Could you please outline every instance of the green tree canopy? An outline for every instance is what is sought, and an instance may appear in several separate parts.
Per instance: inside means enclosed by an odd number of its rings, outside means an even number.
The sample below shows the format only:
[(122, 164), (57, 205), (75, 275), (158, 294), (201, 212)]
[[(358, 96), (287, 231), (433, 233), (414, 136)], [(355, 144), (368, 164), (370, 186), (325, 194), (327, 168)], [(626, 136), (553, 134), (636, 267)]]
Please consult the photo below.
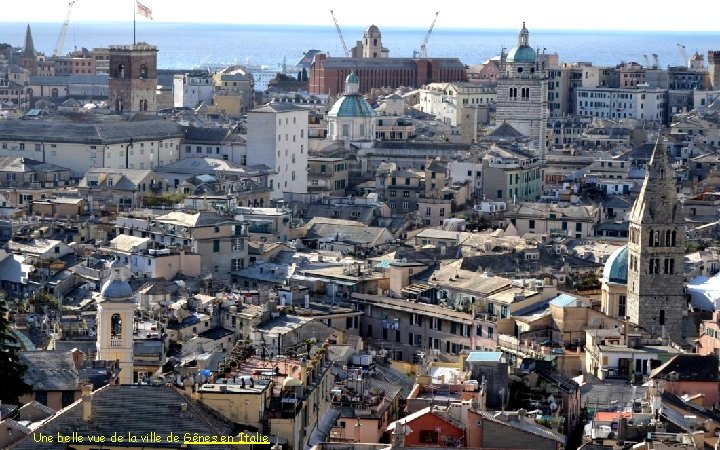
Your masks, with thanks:
[(20, 396), (31, 391), (31, 387), (25, 383), (23, 378), (26, 368), (24, 365), (20, 364), (18, 356), (19, 348), (17, 340), (11, 332), (8, 317), (8, 301), (4, 298), (0, 298), (0, 400), (4, 403), (16, 404)]

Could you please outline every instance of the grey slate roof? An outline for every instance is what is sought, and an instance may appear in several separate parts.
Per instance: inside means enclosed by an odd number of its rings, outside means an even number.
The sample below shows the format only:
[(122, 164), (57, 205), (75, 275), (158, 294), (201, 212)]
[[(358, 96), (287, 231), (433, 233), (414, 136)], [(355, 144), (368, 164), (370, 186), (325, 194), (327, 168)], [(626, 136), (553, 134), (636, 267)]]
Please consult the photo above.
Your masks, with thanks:
[(306, 110), (292, 103), (269, 103), (262, 106), (251, 110), (251, 112), (268, 113), (276, 113), (297, 111), (301, 111)]
[(100, 145), (120, 143), (131, 141), (158, 140), (172, 138), (182, 138), (184, 134), (180, 126), (171, 121), (161, 120), (151, 120), (129, 121), (110, 123), (95, 123), (47, 120), (7, 120), (0, 122), (0, 141), (50, 142), (96, 144)]
[(679, 381), (709, 381), (716, 382), (720, 380), (720, 373), (718, 370), (718, 357), (714, 355), (680, 354), (673, 357), (665, 363), (651, 372), (651, 378), (659, 378), (664, 379), (673, 372), (677, 373)]
[(55, 351), (35, 351), (31, 352), (21, 352), (19, 356), (20, 362), (28, 367), (24, 378), (26, 383), (32, 386), (35, 391), (73, 391), (78, 389), (79, 379), (79, 375), (77, 370), (74, 365), (72, 356), (69, 352), (63, 353)]
[[(67, 434), (75, 430), (80, 436), (100, 435), (108, 437), (116, 433), (127, 436), (128, 433), (138, 436), (153, 432), (157, 432), (163, 442), (155, 444), (145, 444), (145, 448), (177, 448), (178, 444), (166, 443), (166, 437), (171, 433), (182, 438), (184, 433), (224, 436), (233, 435), (238, 432), (232, 424), (196, 402), (184, 396), (173, 387), (141, 385), (110, 385), (92, 393), (92, 421), (86, 422), (82, 420), (83, 410), (82, 401), (78, 401), (35, 431), (50, 435)], [(25, 437), (14, 446), (15, 450), (36, 450), (38, 446), (31, 435)], [(201, 445), (192, 445), (195, 450), (213, 450), (235, 448), (235, 446)], [(41, 445), (44, 450), (64, 450), (67, 444), (54, 442)], [(187, 411), (181, 411), (181, 404), (187, 404)]]

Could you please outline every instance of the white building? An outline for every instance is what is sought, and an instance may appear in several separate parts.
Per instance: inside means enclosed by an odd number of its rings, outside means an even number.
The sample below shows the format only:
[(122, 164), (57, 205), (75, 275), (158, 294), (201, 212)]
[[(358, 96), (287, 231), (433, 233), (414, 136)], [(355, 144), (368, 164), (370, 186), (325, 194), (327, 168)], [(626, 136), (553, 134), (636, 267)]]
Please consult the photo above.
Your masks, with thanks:
[(577, 87), (576, 113), (582, 115), (613, 119), (620, 119), (627, 118), (652, 121), (665, 121), (665, 114), (668, 98), (666, 90), (655, 88), (644, 87), (640, 85), (635, 88), (619, 88), (597, 87), (592, 88), (584, 87)]
[(496, 102), (496, 90), (494, 85), (485, 85), (469, 82), (454, 82), (452, 83), (431, 83), (424, 86), (419, 92), (419, 106), (421, 111), (436, 116), (436, 119), (451, 126), (460, 126), (463, 122), (463, 108), (470, 108), (487, 107)]
[(212, 75), (205, 73), (187, 73), (185, 74), (178, 74), (174, 76), (173, 83), (173, 98), (175, 107), (186, 107), (195, 108), (201, 103), (208, 105), (212, 104), (214, 89), (214, 85)]
[(0, 121), (0, 156), (8, 156), (29, 158), (71, 169), (73, 176), (81, 177), (91, 168), (100, 167), (116, 169), (150, 169), (177, 161), (180, 153), (180, 143), (183, 136), (182, 129), (173, 122), (164, 120), (132, 121), (103, 121), (95, 122), (75, 121), (34, 120), (30, 121)]
[(271, 103), (248, 112), (247, 127), (248, 131), (247, 140), (247, 165), (251, 166), (261, 164), (265, 165), (276, 172), (270, 177), (271, 199), (281, 199), (284, 192), (295, 193), (303, 193), (307, 192), (308, 111), (292, 104), (280, 103)]

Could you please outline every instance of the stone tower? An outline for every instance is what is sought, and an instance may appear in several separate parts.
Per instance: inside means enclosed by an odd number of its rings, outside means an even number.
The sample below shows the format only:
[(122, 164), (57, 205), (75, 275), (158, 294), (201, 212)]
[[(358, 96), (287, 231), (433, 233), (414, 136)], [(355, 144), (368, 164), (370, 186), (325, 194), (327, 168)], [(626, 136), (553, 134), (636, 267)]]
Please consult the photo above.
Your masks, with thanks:
[(537, 55), (529, 43), (529, 32), (524, 23), (518, 37), (518, 45), (507, 54), (504, 65), (501, 69), (498, 79), (497, 88), (497, 99), (496, 122), (498, 126), (504, 123), (508, 124), (524, 135), (532, 139), (534, 147), (534, 152), (544, 160), (546, 141), (546, 130), (549, 113), (548, 106), (548, 88), (545, 68), (537, 60)]
[(120, 384), (130, 384), (134, 383), (133, 370), (133, 354), (134, 310), (135, 306), (132, 290), (128, 282), (124, 280), (123, 273), (124, 266), (117, 260), (110, 264), (111, 277), (103, 286), (101, 290), (101, 298), (98, 303), (96, 320), (97, 324), (97, 360), (119, 361), (120, 370), (119, 379)]
[(638, 325), (655, 336), (661, 336), (664, 332), (676, 343), (681, 339), (683, 315), (688, 306), (685, 297), (684, 257), (686, 243), (683, 209), (677, 198), (675, 180), (662, 140), (658, 138), (641, 191), (631, 210), (629, 231), (627, 286), (627, 314), (631, 323)]
[(144, 43), (129, 45), (115, 45), (109, 47), (109, 63), (110, 67), (109, 78), (109, 108), (116, 112), (146, 112), (153, 113), (157, 111), (156, 93), (157, 89), (157, 47)]
[(37, 56), (31, 31), (30, 25), (28, 23), (26, 30), (25, 38), (24, 42), (23, 49), (20, 55), (20, 66), (29, 71), (31, 76), (37, 75)]
[(712, 88), (716, 90), (720, 88), (720, 51), (708, 51), (708, 64), (710, 81)]

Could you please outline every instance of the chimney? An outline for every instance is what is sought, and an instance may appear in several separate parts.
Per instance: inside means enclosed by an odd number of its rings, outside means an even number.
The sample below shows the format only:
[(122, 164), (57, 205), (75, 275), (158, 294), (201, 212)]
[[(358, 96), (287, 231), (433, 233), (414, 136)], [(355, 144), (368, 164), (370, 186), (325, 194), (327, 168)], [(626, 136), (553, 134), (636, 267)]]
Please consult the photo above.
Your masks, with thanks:
[(617, 434), (619, 442), (620, 441), (626, 441), (628, 437), (628, 419), (625, 417), (621, 417), (619, 420), (618, 430), (618, 434)]
[(183, 382), (183, 390), (184, 394), (191, 397), (192, 396), (193, 388), (193, 382), (191, 378), (186, 378)]
[(82, 367), (84, 358), (84, 353), (76, 348), (73, 348), (71, 351), (73, 362), (76, 369), (80, 369)]
[(180, 405), (181, 412), (186, 412), (188, 408), (188, 404), (184, 402)]
[(304, 359), (300, 364), (300, 381), (302, 382), (303, 386), (306, 386), (307, 380), (307, 363)]
[(82, 416), (83, 422), (92, 422), (92, 384), (81, 384), (82, 406)]

